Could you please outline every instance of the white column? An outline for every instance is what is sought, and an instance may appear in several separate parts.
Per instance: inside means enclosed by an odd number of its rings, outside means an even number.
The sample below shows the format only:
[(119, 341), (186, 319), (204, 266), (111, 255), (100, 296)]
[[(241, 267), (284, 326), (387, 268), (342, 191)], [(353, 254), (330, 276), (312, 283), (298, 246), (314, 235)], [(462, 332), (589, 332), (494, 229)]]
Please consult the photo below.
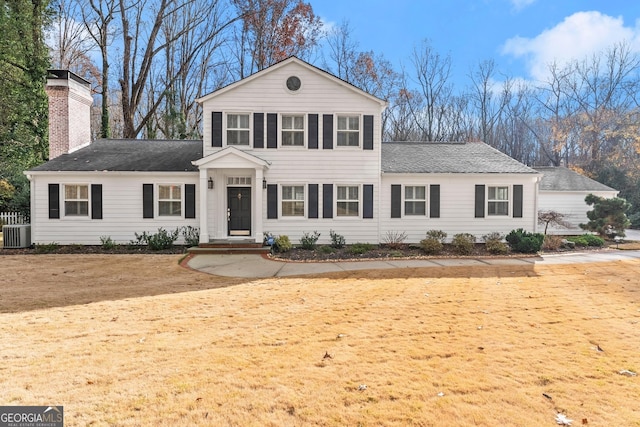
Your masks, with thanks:
[(255, 169), (255, 185), (254, 183), (255, 194), (253, 212), (253, 218), (255, 241), (257, 243), (262, 243), (264, 239), (263, 220), (263, 199), (265, 191), (263, 187), (264, 170), (259, 167)]
[(208, 169), (201, 168), (199, 171), (199, 188), (200, 210), (200, 216), (199, 220), (200, 224), (200, 230), (199, 243), (209, 243), (208, 224)]

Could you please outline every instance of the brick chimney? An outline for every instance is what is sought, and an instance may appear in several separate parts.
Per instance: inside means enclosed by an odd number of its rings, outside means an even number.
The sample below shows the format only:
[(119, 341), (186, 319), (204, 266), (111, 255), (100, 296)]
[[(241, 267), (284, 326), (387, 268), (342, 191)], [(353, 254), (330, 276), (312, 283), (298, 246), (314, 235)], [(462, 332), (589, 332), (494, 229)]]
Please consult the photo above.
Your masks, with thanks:
[(49, 156), (50, 160), (63, 154), (72, 152), (91, 143), (90, 114), (93, 101), (91, 94), (91, 86), (88, 81), (67, 70), (48, 70), (47, 84), (45, 89), (49, 99)]

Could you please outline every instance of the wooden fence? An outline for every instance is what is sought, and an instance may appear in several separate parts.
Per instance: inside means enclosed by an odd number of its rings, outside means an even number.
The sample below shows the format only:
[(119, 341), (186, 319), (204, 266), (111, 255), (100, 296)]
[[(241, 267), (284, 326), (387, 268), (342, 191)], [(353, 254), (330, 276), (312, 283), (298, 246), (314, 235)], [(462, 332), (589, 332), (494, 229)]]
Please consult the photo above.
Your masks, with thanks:
[(0, 225), (24, 224), (27, 222), (23, 215), (17, 212), (0, 212)]

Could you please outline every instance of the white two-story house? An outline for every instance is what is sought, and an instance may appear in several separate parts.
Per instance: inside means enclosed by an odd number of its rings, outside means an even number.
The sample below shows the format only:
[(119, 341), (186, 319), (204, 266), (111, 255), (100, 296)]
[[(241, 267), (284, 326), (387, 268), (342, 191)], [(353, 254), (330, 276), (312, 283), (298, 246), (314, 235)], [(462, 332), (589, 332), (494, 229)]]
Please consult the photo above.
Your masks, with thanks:
[[(541, 174), (483, 143), (382, 142), (382, 113), (387, 103), (299, 59), (292, 57), (199, 99), (204, 114), (203, 141), (98, 140), (90, 144), (88, 136), (70, 126), (52, 146), (68, 147), (48, 162), (26, 172), (32, 184), (32, 239), (33, 243), (98, 244), (103, 236), (120, 243), (132, 241), (134, 234), (186, 226), (199, 227), (201, 244), (216, 240), (249, 240), (262, 243), (265, 233), (288, 235), (295, 244), (304, 233), (321, 232), (320, 243), (329, 241), (330, 229), (346, 238), (347, 243), (383, 241), (390, 232), (406, 233), (408, 243), (423, 239), (427, 230), (443, 230), (449, 234), (470, 233), (479, 237), (493, 231), (505, 233), (518, 228), (534, 231), (537, 225), (538, 184)], [(49, 87), (67, 93), (68, 103), (62, 108), (50, 106), (51, 123), (78, 123), (73, 118), (85, 110), (87, 85), (71, 73), (52, 74)]]

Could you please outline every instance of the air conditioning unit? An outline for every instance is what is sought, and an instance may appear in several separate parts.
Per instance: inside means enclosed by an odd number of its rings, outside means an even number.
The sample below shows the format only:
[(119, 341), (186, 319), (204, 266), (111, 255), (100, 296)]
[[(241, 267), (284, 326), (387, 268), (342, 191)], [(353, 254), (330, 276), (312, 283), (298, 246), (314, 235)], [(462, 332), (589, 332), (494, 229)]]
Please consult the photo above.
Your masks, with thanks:
[(31, 246), (31, 226), (28, 224), (18, 224), (14, 225), (5, 225), (2, 227), (3, 237), (3, 247), (7, 249), (26, 248)]

